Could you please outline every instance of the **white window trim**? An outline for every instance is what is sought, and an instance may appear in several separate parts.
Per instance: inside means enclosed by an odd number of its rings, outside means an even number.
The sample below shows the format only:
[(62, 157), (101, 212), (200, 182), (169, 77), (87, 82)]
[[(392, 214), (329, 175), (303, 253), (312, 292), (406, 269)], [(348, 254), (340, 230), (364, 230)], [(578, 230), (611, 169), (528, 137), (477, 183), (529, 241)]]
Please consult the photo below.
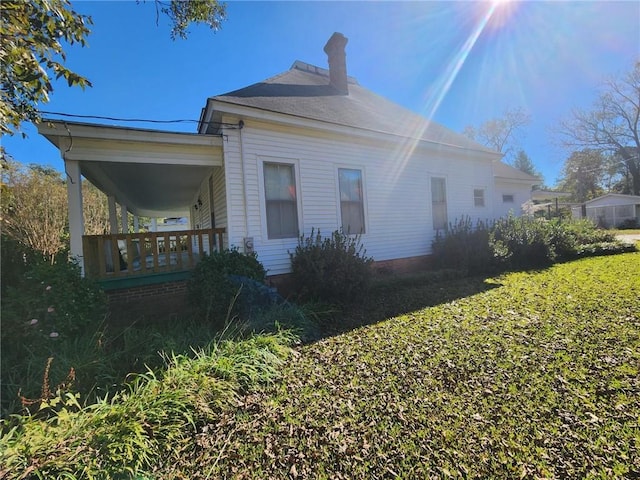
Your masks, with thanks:
[[(302, 208), (302, 193), (300, 171), (300, 161), (296, 158), (259, 156), (257, 158), (258, 183), (258, 187), (260, 202), (260, 217), (262, 239), (261, 243), (269, 245), (296, 242), (304, 230)], [(266, 206), (266, 193), (264, 183), (264, 164), (278, 164), (293, 165), (294, 169), (294, 176), (296, 184), (296, 202), (298, 221), (298, 233), (295, 237), (277, 238), (269, 239), (268, 232)]]
[[(473, 193), (472, 191), (473, 199), (473, 208), (481, 209), (486, 208), (487, 208), (487, 188), (483, 186), (473, 186)], [(476, 205), (476, 199), (475, 192), (476, 190), (480, 190), (484, 193), (482, 195), (483, 205)]]
[(339, 169), (358, 170), (362, 173), (363, 205), (364, 225), (365, 233), (359, 234), (355, 233), (348, 236), (360, 235), (362, 237), (366, 237), (370, 232), (370, 225), (368, 219), (368, 206), (367, 193), (368, 191), (366, 170), (364, 166), (351, 164), (334, 164), (334, 174), (336, 205), (336, 216), (337, 222), (336, 229), (341, 229), (342, 225), (341, 202), (340, 194)]
[[(433, 232), (443, 231), (447, 229), (450, 222), (450, 191), (450, 183), (448, 174), (434, 172), (428, 174), (427, 183), (427, 188), (428, 194), (427, 194), (429, 217), (429, 226)], [(431, 184), (432, 178), (441, 178), (445, 180), (445, 198), (447, 209), (447, 228), (443, 229), (438, 229), (434, 227), (433, 222), (434, 218), (433, 209), (433, 198)]]

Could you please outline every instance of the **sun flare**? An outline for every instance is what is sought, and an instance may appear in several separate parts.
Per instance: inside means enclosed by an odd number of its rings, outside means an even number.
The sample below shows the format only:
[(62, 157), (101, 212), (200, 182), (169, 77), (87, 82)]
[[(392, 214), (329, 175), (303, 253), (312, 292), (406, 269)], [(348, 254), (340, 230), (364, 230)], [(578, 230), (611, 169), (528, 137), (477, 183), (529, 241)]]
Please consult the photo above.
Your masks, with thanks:
[(506, 25), (511, 21), (515, 11), (517, 10), (519, 2), (516, 0), (492, 0), (490, 9), (491, 15), (491, 20), (488, 25), (489, 26), (496, 29), (500, 29)]

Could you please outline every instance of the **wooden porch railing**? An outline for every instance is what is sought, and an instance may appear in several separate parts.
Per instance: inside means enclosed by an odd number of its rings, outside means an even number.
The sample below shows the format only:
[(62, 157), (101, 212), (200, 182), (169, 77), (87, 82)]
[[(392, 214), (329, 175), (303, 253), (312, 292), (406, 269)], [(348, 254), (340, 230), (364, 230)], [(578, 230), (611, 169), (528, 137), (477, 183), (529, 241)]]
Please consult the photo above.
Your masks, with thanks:
[(85, 273), (88, 277), (100, 279), (126, 277), (148, 274), (192, 270), (203, 255), (223, 250), (223, 240), (224, 228), (181, 231), (132, 233), (83, 236), (83, 249)]

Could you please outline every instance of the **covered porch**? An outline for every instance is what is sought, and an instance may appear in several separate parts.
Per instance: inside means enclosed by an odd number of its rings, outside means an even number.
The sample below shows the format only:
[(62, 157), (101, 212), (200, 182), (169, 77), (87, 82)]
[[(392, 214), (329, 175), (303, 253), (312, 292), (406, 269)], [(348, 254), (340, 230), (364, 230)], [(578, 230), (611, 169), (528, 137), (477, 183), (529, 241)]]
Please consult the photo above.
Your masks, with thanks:
[[(155, 277), (154, 281), (159, 281), (159, 276), (192, 270), (203, 256), (224, 248), (226, 236), (226, 197), (222, 156), (222, 138), (217, 135), (194, 134), (59, 121), (42, 121), (37, 130), (59, 149), (65, 164), (69, 207), (70, 253), (79, 262), (84, 275), (104, 281), (136, 277), (143, 282), (145, 278)], [(82, 199), (82, 176), (107, 195), (109, 208), (109, 232), (101, 235), (86, 235)], [(187, 218), (183, 228), (157, 230), (157, 218)]]

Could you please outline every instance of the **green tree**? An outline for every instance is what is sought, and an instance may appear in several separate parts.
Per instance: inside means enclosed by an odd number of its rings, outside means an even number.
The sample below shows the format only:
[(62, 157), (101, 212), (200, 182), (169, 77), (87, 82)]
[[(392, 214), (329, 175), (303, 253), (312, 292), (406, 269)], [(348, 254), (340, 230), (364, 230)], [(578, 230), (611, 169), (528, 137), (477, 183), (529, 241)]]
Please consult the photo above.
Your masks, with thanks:
[(178, 37), (186, 40), (188, 33), (188, 28), (191, 23), (202, 23), (208, 26), (214, 31), (218, 31), (221, 27), (222, 22), (226, 19), (226, 4), (220, 3), (216, 0), (172, 0), (168, 2), (161, 0), (155, 0), (156, 10), (163, 13), (169, 17), (172, 25), (171, 36), (174, 40)]
[[(2, 191), (0, 221), (3, 235), (28, 248), (40, 252), (53, 263), (57, 255), (68, 248), (68, 205), (66, 184), (60, 173), (53, 168), (36, 165), (25, 166), (5, 155), (2, 162)], [(85, 234), (98, 234), (107, 233), (109, 226), (108, 202), (105, 195), (87, 181), (83, 179), (83, 214), (85, 222)]]
[(523, 128), (530, 123), (530, 115), (521, 108), (513, 108), (505, 111), (502, 117), (488, 120), (477, 127), (471, 126), (466, 126), (462, 133), (469, 138), (478, 142), (499, 152), (504, 154), (507, 159), (512, 158), (517, 148), (519, 137)]
[(595, 150), (583, 149), (585, 150), (573, 152), (565, 162), (558, 185), (560, 190), (570, 192), (574, 201), (583, 202), (601, 195), (606, 191), (605, 184), (607, 180), (608, 165), (610, 165), (610, 160), (600, 150)]
[(84, 46), (88, 35), (91, 18), (75, 12), (67, 0), (3, 0), (0, 4), (0, 62), (2, 66), (0, 73), (1, 88), (0, 92), (0, 133), (10, 134), (19, 129), (20, 123), (26, 121), (39, 122), (38, 104), (48, 102), (49, 94), (53, 91), (51, 76), (64, 78), (71, 87), (75, 85), (83, 87), (92, 85), (88, 80), (65, 67), (63, 63), (66, 59), (63, 42), (70, 44), (79, 43)]
[(590, 110), (574, 110), (571, 118), (561, 123), (559, 130), (563, 143), (570, 149), (587, 149), (599, 151), (618, 160), (614, 165), (617, 173), (623, 178), (628, 179), (626, 188), (630, 194), (640, 195), (640, 61), (637, 61), (633, 69), (617, 78), (611, 78), (604, 83), (599, 96)]
[(87, 180), (82, 179), (82, 197), (84, 225), (84, 233), (87, 235), (96, 235), (105, 234), (109, 232), (110, 225), (109, 220), (109, 211), (108, 200), (105, 194)]
[(65, 185), (58, 173), (47, 169), (28, 168), (10, 159), (6, 159), (2, 166), (2, 195), (1, 218), (2, 234), (29, 248), (40, 252), (53, 263), (57, 254), (65, 248), (67, 243), (66, 235), (67, 231), (67, 202)]
[[(89, 80), (67, 68), (64, 63), (66, 59), (65, 45), (79, 44), (85, 46), (92, 22), (91, 17), (77, 13), (73, 9), (69, 0), (1, 0), (0, 5), (0, 90), (0, 134), (12, 134), (18, 131), (23, 121), (39, 122), (41, 118), (38, 108), (40, 104), (47, 103), (53, 90), (52, 77), (65, 79), (69, 86), (79, 86), (83, 88), (91, 85)], [(226, 6), (215, 0), (155, 0), (157, 19), (161, 13), (168, 16), (172, 24), (171, 38), (186, 38), (190, 23), (203, 23), (217, 31), (226, 17)]]
[(542, 175), (536, 168), (533, 162), (524, 150), (519, 150), (512, 164), (513, 167), (521, 171), (530, 175), (538, 177), (542, 180)]

